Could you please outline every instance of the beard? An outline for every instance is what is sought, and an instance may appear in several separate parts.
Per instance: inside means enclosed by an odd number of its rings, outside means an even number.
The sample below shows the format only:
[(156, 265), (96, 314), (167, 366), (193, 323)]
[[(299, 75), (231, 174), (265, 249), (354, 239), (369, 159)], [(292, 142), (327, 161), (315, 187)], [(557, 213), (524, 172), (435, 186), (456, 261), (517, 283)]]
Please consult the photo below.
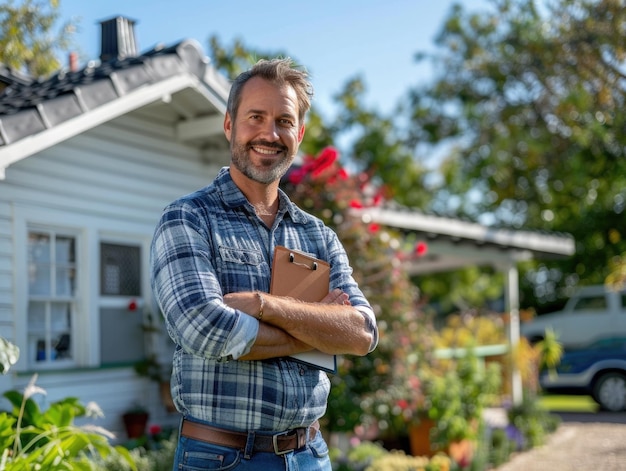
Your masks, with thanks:
[[(280, 180), (288, 170), (292, 163), (295, 157), (295, 151), (290, 151), (287, 147), (274, 143), (263, 141), (254, 141), (244, 144), (237, 141), (234, 131), (232, 135), (231, 152), (231, 159), (234, 166), (244, 175), (248, 178), (258, 183), (267, 184)], [(276, 149), (282, 151), (282, 156), (278, 159), (274, 157), (262, 159), (260, 166), (255, 166), (252, 162), (248, 154), (250, 148), (255, 145)]]

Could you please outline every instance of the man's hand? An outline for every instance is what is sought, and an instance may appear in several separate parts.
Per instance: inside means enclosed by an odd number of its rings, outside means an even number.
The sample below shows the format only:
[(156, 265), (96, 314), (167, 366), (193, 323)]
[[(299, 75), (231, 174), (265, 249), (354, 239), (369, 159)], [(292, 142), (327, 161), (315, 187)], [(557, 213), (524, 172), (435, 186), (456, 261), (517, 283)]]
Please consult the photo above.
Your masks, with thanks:
[[(258, 360), (286, 356), (312, 350), (313, 348), (302, 341), (295, 338), (280, 328), (261, 322), (255, 343), (249, 353), (239, 358), (241, 360)], [(253, 317), (257, 318), (261, 308), (261, 302), (257, 292), (240, 292), (238, 293), (230, 293), (224, 296), (224, 303), (230, 307), (238, 310)], [(336, 295), (331, 298), (331, 293), (324, 299), (336, 299), (341, 297)], [(264, 296), (265, 292), (260, 295)]]
[(321, 303), (330, 304), (351, 305), (348, 295), (339, 289), (334, 289), (323, 299), (320, 301)]
[[(241, 311), (256, 318), (260, 312), (261, 306), (261, 299), (255, 291), (243, 292), (231, 293), (224, 295), (223, 299), (225, 304), (230, 307)], [(263, 296), (264, 292), (260, 294)]]

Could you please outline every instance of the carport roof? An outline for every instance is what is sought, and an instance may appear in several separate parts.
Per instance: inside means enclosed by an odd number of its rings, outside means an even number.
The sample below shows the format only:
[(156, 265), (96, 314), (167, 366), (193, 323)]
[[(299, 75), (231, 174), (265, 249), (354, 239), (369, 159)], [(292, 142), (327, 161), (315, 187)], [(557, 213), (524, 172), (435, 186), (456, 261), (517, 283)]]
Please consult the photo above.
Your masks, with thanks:
[(469, 265), (491, 265), (502, 269), (518, 262), (535, 258), (549, 259), (569, 257), (575, 253), (575, 241), (570, 234), (536, 231), (504, 229), (487, 226), (472, 222), (421, 213), (412, 209), (393, 209), (376, 207), (357, 210), (356, 213), (366, 222), (373, 222), (398, 229), (403, 232), (414, 234), (418, 238), (428, 243), (427, 253), (422, 257), (414, 259), (406, 268), (412, 274), (422, 274), (454, 270)]

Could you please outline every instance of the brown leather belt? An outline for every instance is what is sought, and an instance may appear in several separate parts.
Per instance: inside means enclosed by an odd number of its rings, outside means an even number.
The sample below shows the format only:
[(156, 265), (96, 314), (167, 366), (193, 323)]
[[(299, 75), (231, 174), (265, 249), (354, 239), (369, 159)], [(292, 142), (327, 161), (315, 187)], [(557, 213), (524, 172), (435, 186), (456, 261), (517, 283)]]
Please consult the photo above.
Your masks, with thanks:
[(299, 449), (305, 446), (307, 442), (314, 439), (319, 428), (319, 422), (315, 421), (310, 427), (303, 427), (272, 435), (231, 431), (194, 422), (183, 419), (180, 432), (182, 436), (212, 444), (239, 449), (243, 451), (258, 452), (270, 452), (280, 455)]

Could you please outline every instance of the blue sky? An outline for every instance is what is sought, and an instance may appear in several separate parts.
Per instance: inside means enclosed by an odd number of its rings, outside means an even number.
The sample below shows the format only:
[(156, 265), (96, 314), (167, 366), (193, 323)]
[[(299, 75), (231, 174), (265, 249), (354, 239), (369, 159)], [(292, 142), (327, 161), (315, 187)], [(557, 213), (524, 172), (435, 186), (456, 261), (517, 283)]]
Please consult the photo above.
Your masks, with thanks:
[[(235, 38), (242, 39), (246, 46), (263, 50), (283, 50), (303, 64), (311, 72), (316, 94), (314, 101), (324, 113), (333, 113), (332, 98), (348, 79), (360, 74), (367, 86), (366, 103), (384, 112), (390, 112), (410, 86), (429, 79), (429, 68), (415, 64), (414, 55), (417, 51), (432, 49), (435, 36), (439, 31), (454, 0), (321, 0), (274, 2), (243, 0), (60, 0), (61, 20), (78, 19), (79, 30), (75, 38), (81, 47), (81, 60), (97, 59), (100, 52), (100, 21), (119, 15), (136, 20), (135, 32), (140, 52), (161, 43), (171, 45), (183, 39), (196, 39), (208, 56), (208, 38), (215, 34), (224, 45), (230, 45)], [(472, 11), (486, 8), (486, 0), (462, 0), (463, 7)]]

